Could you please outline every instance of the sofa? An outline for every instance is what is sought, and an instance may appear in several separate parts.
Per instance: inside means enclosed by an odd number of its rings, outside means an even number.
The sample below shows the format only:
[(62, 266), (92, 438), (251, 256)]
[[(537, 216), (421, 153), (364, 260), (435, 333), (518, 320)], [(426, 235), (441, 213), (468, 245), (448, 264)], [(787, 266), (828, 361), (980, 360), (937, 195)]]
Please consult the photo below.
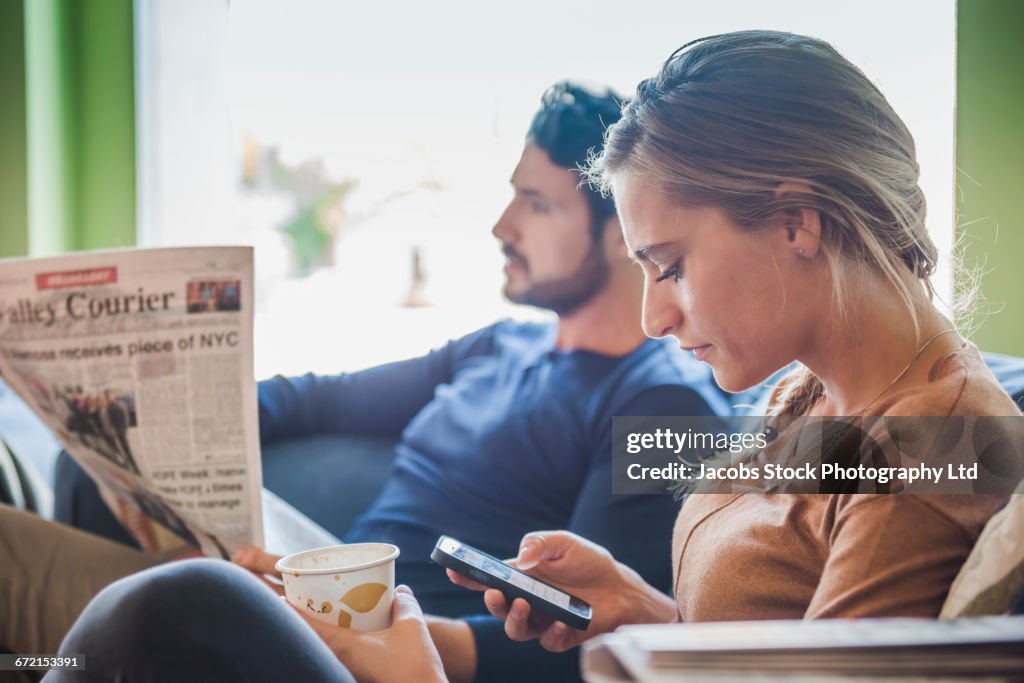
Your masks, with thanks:
[[(373, 500), (387, 478), (399, 434), (369, 437), (345, 435), (317, 434), (266, 443), (262, 446), (263, 480), (265, 487), (335, 536), (343, 536), (353, 521)], [(48, 515), (47, 505), (52, 501), (52, 516), (59, 521), (87, 529), (130, 545), (136, 544), (101, 502), (90, 479), (65, 452), (54, 453), (55, 464), (50, 478), (39, 472), (43, 467), (33, 466), (15, 453), (8, 455), (0, 448), (0, 502), (16, 505)], [(986, 352), (985, 359), (1001, 384), (1024, 412), (1024, 359)], [(737, 398), (736, 403), (756, 404), (765, 392), (754, 389)], [(0, 438), (11, 432), (11, 414), (0, 409)], [(1012, 505), (1020, 505), (1024, 516), (1024, 496), (1018, 496)], [(0, 399), (11, 390), (0, 383)], [(27, 411), (17, 419), (34, 419)], [(1022, 590), (1020, 606), (1024, 608), (1024, 594)], [(21, 490), (20, 497), (10, 492)]]

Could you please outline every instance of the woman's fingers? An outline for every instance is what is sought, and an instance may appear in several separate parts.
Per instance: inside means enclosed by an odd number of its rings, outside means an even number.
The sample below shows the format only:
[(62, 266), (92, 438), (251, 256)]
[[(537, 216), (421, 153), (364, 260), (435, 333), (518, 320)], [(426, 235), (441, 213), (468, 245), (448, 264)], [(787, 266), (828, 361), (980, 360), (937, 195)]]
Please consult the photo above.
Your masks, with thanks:
[(451, 569), (446, 569), (446, 572), (451, 582), (462, 587), (472, 590), (479, 591), (486, 591), (488, 587), (463, 575)]
[(312, 627), (315, 632), (323, 639), (334, 635), (334, 628), (319, 620), (311, 617), (301, 610), (297, 608), (289, 602), (282, 596), (283, 600)]
[(520, 546), (519, 552), (514, 565), (522, 570), (530, 569), (542, 562), (550, 562), (560, 559), (578, 543), (579, 539), (576, 535), (569, 532), (559, 531), (549, 531), (545, 532), (532, 532), (523, 537)]
[(508, 602), (503, 593), (499, 590), (488, 587), (464, 576), (448, 568), (447, 573), (450, 580), (457, 585), (470, 589), (484, 592), (484, 603), (489, 612), (494, 616), (498, 618), (506, 618), (508, 611)]
[(392, 618), (394, 624), (403, 621), (424, 621), (422, 610), (410, 587), (404, 584), (396, 587), (394, 593), (394, 599), (392, 605)]
[(275, 564), (280, 558), (280, 556), (269, 554), (259, 548), (248, 546), (244, 546), (237, 551), (234, 556), (233, 561), (244, 568), (259, 574), (267, 574), (273, 576), (280, 577), (280, 572), (276, 571)]
[(280, 556), (271, 555), (259, 548), (248, 546), (242, 546), (235, 554), (233, 558), (234, 563), (252, 572), (265, 584), (281, 596), (285, 593), (282, 585), (267, 576), (274, 577), (279, 580), (281, 577), (280, 572), (276, 571), (275, 565)]
[(532, 533), (523, 537), (516, 561), (516, 566), (521, 569), (528, 569), (534, 567), (543, 559), (547, 543), (545, 536), (540, 533)]
[(505, 619), (505, 629), (506, 633), (511, 640), (518, 641), (530, 640), (534, 635), (530, 633), (529, 624), (529, 618), (531, 609), (528, 603), (520, 598), (513, 600), (507, 611)]
[[(411, 589), (405, 585), (400, 585), (395, 588), (392, 606), (392, 624), (409, 621), (425, 622), (422, 610)], [(305, 612), (292, 605), (282, 596), (286, 603), (300, 615), (317, 633), (320, 637), (333, 643), (339, 639), (346, 639), (356, 632), (350, 629), (334, 626), (312, 617)]]
[(540, 636), (539, 643), (547, 650), (553, 652), (563, 652), (576, 645), (573, 629), (560, 621), (556, 621)]
[(364, 635), (353, 630), (332, 625), (316, 619), (289, 603), (285, 597), (281, 596), (282, 600), (302, 618), (314, 631), (321, 640), (340, 658), (346, 656), (352, 649), (360, 646), (359, 638)]
[(521, 598), (515, 598), (508, 610), (505, 622), (505, 631), (510, 639), (516, 641), (522, 641), (538, 638), (541, 645), (546, 649), (553, 652), (562, 652), (571, 648), (576, 644), (574, 630), (560, 622), (533, 611), (529, 604)]
[(501, 591), (494, 589), (487, 589), (484, 594), (484, 603), (490, 613), (497, 618), (506, 618), (508, 611), (508, 601)]

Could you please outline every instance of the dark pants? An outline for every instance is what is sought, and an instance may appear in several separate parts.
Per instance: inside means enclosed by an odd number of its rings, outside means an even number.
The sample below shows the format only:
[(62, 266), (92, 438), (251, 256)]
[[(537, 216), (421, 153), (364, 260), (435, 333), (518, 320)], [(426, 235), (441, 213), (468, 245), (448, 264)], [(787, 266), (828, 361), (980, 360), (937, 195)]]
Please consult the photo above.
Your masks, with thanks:
[(350, 674), (303, 619), (270, 589), (245, 570), (224, 561), (200, 559), (169, 563), (131, 575), (108, 586), (91, 601), (61, 644), (60, 653), (85, 655), (85, 671), (51, 671), (43, 680), (48, 683), (72, 682), (200, 681), (294, 681), (354, 683)]

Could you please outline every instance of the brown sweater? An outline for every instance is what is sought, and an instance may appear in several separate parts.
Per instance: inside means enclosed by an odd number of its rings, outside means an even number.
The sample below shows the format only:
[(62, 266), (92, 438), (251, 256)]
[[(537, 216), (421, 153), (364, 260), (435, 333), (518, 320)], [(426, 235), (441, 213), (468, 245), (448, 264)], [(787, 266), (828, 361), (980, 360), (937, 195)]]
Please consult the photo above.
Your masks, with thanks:
[[(1006, 497), (990, 495), (852, 495), (739, 493), (690, 495), (680, 511), (673, 535), (673, 563), (678, 617), (683, 621), (716, 621), (766, 619), (885, 616), (937, 616), (948, 589), (984, 525)], [(1021, 415), (989, 371), (975, 346), (969, 344), (940, 358), (931, 369), (929, 385), (895, 393), (871, 412), (882, 415)]]

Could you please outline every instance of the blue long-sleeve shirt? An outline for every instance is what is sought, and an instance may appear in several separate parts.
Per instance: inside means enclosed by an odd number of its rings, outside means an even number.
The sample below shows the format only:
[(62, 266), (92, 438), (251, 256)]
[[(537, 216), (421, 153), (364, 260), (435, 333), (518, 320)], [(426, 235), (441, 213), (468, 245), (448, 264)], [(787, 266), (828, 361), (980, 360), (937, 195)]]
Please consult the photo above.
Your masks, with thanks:
[[(396, 580), (411, 585), (426, 612), (455, 617), (483, 611), (479, 595), (451, 585), (443, 570), (428, 559), (438, 534), (448, 534), (498, 557), (515, 556), (521, 536), (532, 530), (567, 528), (604, 546), (658, 589), (669, 590), (671, 564), (668, 551), (677, 505), (669, 495), (611, 495), (612, 415), (722, 415), (729, 407), (705, 368), (667, 341), (649, 340), (624, 357), (555, 349), (555, 325), (506, 321), (480, 330), (421, 357), (350, 374), (271, 379), (259, 385), (261, 439), (325, 432), (402, 435), (389, 478), (376, 500), (345, 536), (346, 542), (385, 541), (400, 546)], [(577, 653), (562, 658), (542, 651), (537, 645), (508, 642), (499, 622), (485, 615), (467, 618), (477, 639), (478, 681), (522, 680), (527, 666), (555, 681), (576, 675)]]

